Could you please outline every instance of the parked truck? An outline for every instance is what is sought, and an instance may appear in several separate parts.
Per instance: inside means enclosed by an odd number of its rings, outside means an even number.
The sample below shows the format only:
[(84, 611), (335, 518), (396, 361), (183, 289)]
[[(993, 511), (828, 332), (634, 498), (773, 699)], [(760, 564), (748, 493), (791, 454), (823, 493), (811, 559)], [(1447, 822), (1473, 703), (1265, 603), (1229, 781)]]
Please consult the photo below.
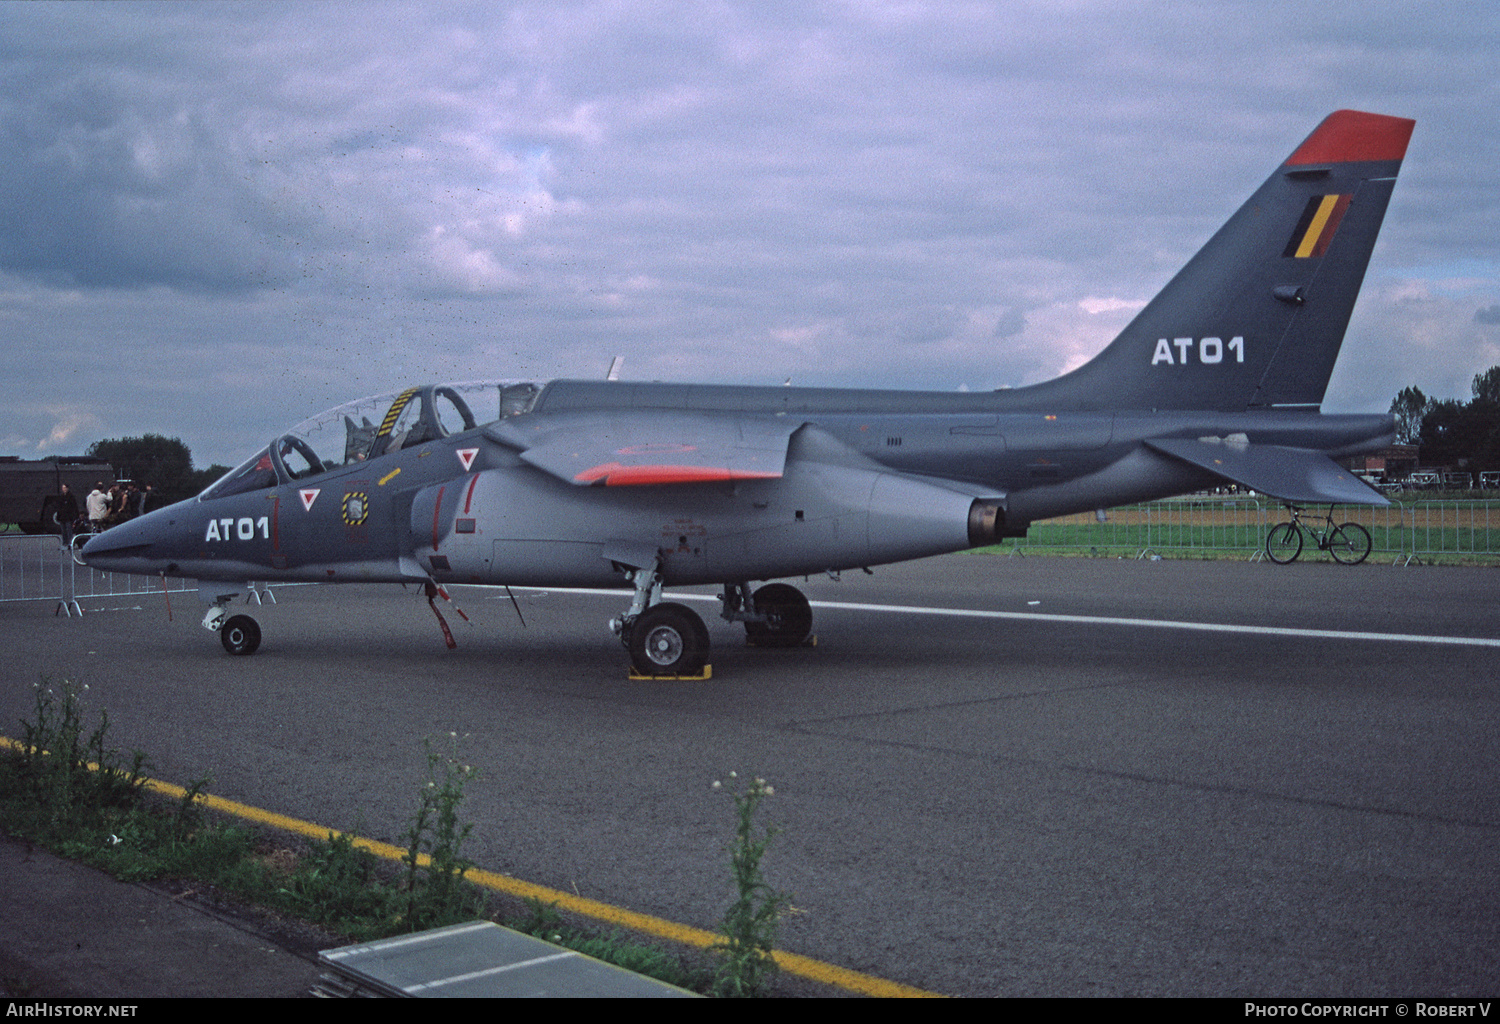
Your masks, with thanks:
[(0, 524), (16, 524), (26, 533), (57, 532), (59, 528), (53, 517), (61, 505), (61, 485), (66, 483), (76, 499), (79, 512), (85, 510), (85, 497), (100, 483), (106, 488), (116, 482), (114, 470), (107, 460), (89, 456), (57, 456), (31, 461), (12, 456), (0, 456)]

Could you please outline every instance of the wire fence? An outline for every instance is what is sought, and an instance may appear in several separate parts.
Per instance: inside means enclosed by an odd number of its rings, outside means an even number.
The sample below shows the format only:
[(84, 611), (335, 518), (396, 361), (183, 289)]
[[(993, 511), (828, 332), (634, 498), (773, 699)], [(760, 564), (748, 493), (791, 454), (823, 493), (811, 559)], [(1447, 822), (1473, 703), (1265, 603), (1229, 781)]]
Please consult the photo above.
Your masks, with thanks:
[[(1014, 542), (1014, 551), (1039, 554), (1073, 552), (1128, 554), (1138, 558), (1162, 553), (1180, 556), (1241, 554), (1248, 559), (1263, 551), (1267, 530), (1290, 517), (1280, 503), (1249, 496), (1177, 498), (1032, 523), (1027, 536)], [(1500, 500), (1443, 500), (1394, 503), (1388, 507), (1340, 506), (1332, 510), (1335, 523), (1356, 522), (1371, 532), (1372, 557), (1389, 561), (1500, 560)], [(1323, 506), (1304, 511), (1303, 523), (1318, 526), (1327, 508)]]
[(16, 535), (0, 536), (0, 603), (39, 601), (56, 602), (56, 614), (82, 615), (81, 601), (115, 597), (195, 591), (197, 582), (176, 578), (105, 572), (77, 563), (57, 535)]
[[(1248, 496), (1177, 498), (1032, 523), (1027, 535), (1002, 548), (1021, 554), (1105, 554), (1129, 557), (1260, 557), (1269, 528), (1289, 517), (1280, 504)], [(1353, 521), (1367, 528), (1372, 538), (1371, 559), (1397, 562), (1490, 561), (1500, 565), (1500, 500), (1443, 500), (1399, 503), (1384, 508), (1345, 506), (1334, 509), (1335, 522)], [(0, 602), (56, 601), (58, 614), (81, 615), (83, 600), (196, 591), (195, 580), (103, 572), (78, 563), (55, 535), (0, 535)], [(263, 593), (274, 601), (270, 588), (252, 586), (246, 600), (259, 601)], [(1324, 509), (1304, 513), (1304, 522), (1316, 525)], [(1310, 548), (1303, 557), (1317, 557)]]

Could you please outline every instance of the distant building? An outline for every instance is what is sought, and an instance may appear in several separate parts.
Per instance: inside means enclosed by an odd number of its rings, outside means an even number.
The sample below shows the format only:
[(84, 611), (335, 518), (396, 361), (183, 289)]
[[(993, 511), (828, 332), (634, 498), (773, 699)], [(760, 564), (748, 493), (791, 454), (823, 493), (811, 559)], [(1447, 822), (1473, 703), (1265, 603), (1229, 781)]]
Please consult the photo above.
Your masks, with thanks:
[(1342, 465), (1354, 472), (1370, 479), (1382, 482), (1398, 482), (1406, 479), (1418, 468), (1420, 447), (1412, 444), (1394, 444), (1374, 453), (1343, 460)]

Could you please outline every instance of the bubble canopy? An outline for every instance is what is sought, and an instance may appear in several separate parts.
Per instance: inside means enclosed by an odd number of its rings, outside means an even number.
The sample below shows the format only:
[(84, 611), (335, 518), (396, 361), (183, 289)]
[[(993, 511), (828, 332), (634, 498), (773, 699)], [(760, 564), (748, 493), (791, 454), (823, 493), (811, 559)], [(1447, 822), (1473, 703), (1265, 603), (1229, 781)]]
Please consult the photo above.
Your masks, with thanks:
[(308, 479), (353, 464), (476, 428), (530, 410), (541, 388), (535, 381), (493, 380), (422, 385), (348, 402), (302, 421), (207, 488), (198, 500), (208, 500)]

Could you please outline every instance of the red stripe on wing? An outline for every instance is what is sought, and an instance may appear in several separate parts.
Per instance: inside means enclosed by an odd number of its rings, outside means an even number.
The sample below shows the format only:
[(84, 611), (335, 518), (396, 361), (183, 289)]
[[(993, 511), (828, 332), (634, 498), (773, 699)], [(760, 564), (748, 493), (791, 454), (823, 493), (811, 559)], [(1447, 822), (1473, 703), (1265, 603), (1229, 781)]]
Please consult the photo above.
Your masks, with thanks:
[(602, 483), (606, 486), (630, 486), (712, 482), (745, 479), (777, 478), (783, 474), (776, 472), (736, 470), (725, 467), (670, 465), (650, 465), (626, 466), (616, 461), (592, 467), (575, 475), (575, 481), (587, 483)]

